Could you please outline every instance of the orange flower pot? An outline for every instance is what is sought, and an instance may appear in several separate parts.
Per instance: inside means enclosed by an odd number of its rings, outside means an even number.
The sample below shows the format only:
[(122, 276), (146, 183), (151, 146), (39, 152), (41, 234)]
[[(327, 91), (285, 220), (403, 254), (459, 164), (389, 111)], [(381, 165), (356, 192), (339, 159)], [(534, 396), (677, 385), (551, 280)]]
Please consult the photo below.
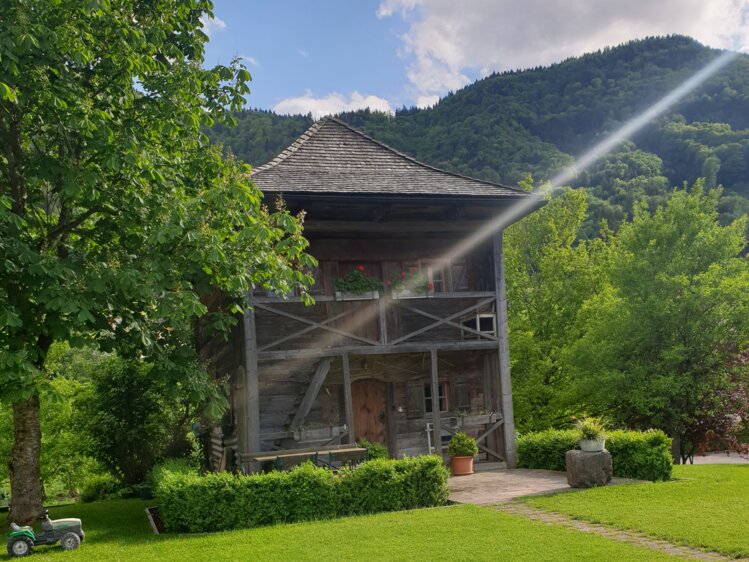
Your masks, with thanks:
[(460, 476), (473, 474), (473, 465), (474, 457), (470, 456), (457, 456), (451, 458), (451, 467), (453, 476)]

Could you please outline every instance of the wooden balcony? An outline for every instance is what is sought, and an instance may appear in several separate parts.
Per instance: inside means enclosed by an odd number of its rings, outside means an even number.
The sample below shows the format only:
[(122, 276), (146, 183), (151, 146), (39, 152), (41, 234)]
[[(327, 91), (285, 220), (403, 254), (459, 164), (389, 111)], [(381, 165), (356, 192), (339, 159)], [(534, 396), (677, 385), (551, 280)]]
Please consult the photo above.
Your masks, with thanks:
[(492, 291), (440, 293), (404, 298), (391, 295), (331, 296), (316, 296), (314, 306), (306, 306), (297, 298), (253, 297), (257, 342), (257, 360), (289, 359), (299, 357), (332, 356), (344, 353), (363, 354), (410, 353), (434, 349), (446, 350), (497, 349), (496, 325), (493, 319), (496, 308), (496, 294)]

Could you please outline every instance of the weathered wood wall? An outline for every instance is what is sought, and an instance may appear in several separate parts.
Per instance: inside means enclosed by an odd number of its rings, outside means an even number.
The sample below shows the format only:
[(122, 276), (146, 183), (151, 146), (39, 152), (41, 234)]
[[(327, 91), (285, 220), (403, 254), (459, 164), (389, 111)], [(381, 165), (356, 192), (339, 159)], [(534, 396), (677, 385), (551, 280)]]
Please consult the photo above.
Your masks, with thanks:
[[(350, 372), (354, 387), (360, 381), (372, 380), (383, 381), (387, 386), (383, 401), (384, 444), (397, 456), (423, 454), (427, 452), (426, 423), (432, 420), (432, 414), (424, 411), (424, 387), (429, 384), (429, 353), (350, 356)], [(288, 432), (290, 421), (303, 397), (320, 359), (306, 360), (265, 361), (260, 364), (261, 430), (265, 436)], [(448, 385), (448, 411), (442, 413), (442, 418), (455, 418), (462, 414), (476, 414), (496, 411), (497, 397), (486, 393), (495, 391), (492, 383), (487, 381), (493, 374), (485, 371), (484, 358), (476, 353), (438, 353), (439, 381)], [(337, 357), (332, 360), (329, 372), (305, 420), (304, 429), (329, 429), (346, 424), (342, 362)], [(315, 445), (312, 441), (296, 440), (289, 437), (281, 439), (263, 439), (264, 450), (274, 447), (293, 448)], [(484, 428), (475, 426), (468, 431), (477, 437)], [(357, 437), (364, 432), (364, 428), (357, 428)], [(317, 431), (318, 437), (325, 431)]]

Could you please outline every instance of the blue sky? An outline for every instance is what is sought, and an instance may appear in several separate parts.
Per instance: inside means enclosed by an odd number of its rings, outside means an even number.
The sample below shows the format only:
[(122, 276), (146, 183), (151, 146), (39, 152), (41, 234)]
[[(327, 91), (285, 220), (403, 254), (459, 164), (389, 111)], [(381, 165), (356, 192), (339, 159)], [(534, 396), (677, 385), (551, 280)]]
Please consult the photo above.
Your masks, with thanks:
[(227, 63), (233, 56), (242, 56), (253, 77), (249, 106), (275, 110), (280, 113), (312, 113), (316, 117), (348, 109), (370, 108), (391, 111), (404, 105), (432, 106), (441, 97), (495, 71), (543, 65), (639, 37), (677, 33), (689, 35), (712, 46), (749, 52), (749, 0), (511, 0), (285, 0), (267, 1), (215, 0), (214, 19), (204, 24), (210, 38), (206, 55), (206, 64)]

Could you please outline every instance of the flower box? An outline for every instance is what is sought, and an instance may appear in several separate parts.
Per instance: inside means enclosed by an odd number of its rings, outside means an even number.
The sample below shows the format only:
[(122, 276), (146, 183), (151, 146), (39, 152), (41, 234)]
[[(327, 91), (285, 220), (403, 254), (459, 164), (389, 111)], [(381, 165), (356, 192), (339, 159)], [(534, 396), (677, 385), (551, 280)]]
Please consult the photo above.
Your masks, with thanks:
[(355, 293), (344, 291), (335, 291), (335, 297), (336, 301), (346, 301), (369, 300), (374, 300), (379, 299), (379, 291), (368, 291), (360, 293)]
[(430, 295), (430, 293), (421, 291), (416, 291), (408, 289), (403, 289), (399, 290), (392, 290), (392, 298), (397, 300), (400, 299), (405, 299), (428, 298)]

